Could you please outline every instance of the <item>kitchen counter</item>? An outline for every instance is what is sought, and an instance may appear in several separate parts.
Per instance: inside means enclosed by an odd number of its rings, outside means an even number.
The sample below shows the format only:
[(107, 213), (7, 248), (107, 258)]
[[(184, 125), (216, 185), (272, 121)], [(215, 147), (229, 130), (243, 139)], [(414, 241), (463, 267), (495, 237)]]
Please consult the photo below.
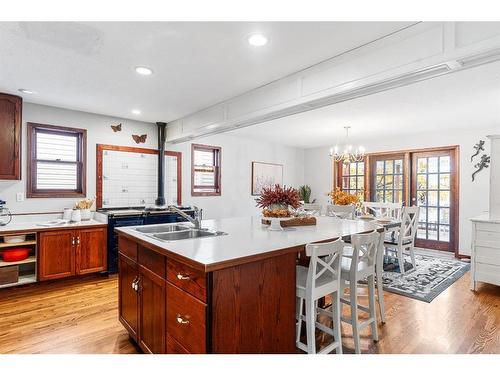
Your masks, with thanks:
[(137, 240), (144, 244), (148, 244), (153, 249), (167, 256), (172, 256), (186, 262), (195, 267), (207, 272), (223, 268), (227, 265), (234, 265), (265, 258), (268, 255), (273, 255), (277, 252), (314, 242), (322, 241), (378, 229), (379, 226), (371, 222), (344, 220), (332, 217), (317, 217), (317, 225), (286, 228), (282, 231), (269, 231), (265, 225), (261, 224), (261, 217), (239, 217), (214, 220), (203, 220), (202, 227), (227, 233), (227, 235), (165, 242), (134, 230), (138, 227), (128, 227), (116, 228), (116, 232)]
[(222, 236), (197, 238), (166, 242), (158, 240), (136, 231), (134, 227), (122, 227), (114, 229), (118, 233), (119, 263), (119, 319), (133, 340), (147, 353), (295, 353), (296, 268), (298, 257), (307, 243), (324, 241), (374, 230), (383, 231), (382, 227), (373, 222), (346, 220), (330, 217), (317, 217), (317, 225), (286, 228), (282, 231), (269, 231), (259, 217), (240, 217), (215, 220), (204, 220), (201, 227), (228, 233)]
[(77, 229), (82, 229), (92, 227), (104, 227), (107, 225), (102, 222), (94, 220), (83, 221), (76, 223), (61, 224), (54, 226), (48, 226), (42, 225), (45, 221), (41, 220), (40, 222), (22, 222), (10, 223), (5, 226), (0, 226), (0, 235), (7, 235), (13, 233), (19, 233), (34, 232), (56, 230), (76, 228)]

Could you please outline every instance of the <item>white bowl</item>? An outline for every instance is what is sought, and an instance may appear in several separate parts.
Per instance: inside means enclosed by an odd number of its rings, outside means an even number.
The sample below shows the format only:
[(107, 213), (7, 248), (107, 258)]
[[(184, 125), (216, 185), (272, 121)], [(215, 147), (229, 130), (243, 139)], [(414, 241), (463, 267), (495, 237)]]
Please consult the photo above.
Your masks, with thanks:
[(25, 242), (26, 240), (26, 235), (17, 235), (13, 236), (4, 236), (4, 242), (7, 243), (18, 243)]

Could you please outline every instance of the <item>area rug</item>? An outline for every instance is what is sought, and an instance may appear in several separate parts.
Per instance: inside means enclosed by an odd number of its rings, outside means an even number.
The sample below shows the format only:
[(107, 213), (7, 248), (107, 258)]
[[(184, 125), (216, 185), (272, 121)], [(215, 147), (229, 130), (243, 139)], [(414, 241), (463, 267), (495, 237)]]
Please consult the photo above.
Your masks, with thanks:
[(404, 274), (399, 273), (399, 267), (395, 258), (387, 255), (384, 260), (384, 271), (383, 276), (384, 290), (411, 298), (426, 302), (430, 302), (465, 274), (470, 268), (470, 263), (463, 262), (453, 258), (436, 257), (432, 257), (416, 254), (416, 265), (415, 270), (409, 261), (405, 259), (405, 268), (408, 271)]

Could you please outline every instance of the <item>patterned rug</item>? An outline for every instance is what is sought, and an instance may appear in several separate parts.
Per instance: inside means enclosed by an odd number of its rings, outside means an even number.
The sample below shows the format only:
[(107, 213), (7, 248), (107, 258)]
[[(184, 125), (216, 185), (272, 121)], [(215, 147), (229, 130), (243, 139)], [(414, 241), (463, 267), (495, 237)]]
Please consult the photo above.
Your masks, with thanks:
[(399, 274), (399, 267), (396, 258), (386, 255), (384, 262), (384, 271), (383, 276), (384, 290), (411, 298), (426, 302), (430, 302), (466, 273), (470, 268), (470, 263), (463, 262), (453, 258), (433, 257), (416, 254), (416, 265), (415, 270), (409, 260), (405, 258), (405, 269), (408, 271), (404, 274)]

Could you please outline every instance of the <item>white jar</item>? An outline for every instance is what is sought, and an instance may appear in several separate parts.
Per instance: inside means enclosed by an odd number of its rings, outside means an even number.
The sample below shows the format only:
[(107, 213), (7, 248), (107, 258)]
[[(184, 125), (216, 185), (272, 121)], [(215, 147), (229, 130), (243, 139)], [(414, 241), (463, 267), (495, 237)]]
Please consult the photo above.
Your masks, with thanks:
[(73, 208), (64, 208), (63, 215), (63, 220), (65, 220), (70, 221), (72, 217)]
[(90, 209), (82, 209), (81, 212), (81, 219), (82, 221), (86, 221), (91, 220), (92, 216), (92, 213)]
[(78, 209), (73, 209), (71, 217), (71, 221), (74, 222), (80, 222), (81, 220), (81, 211)]

